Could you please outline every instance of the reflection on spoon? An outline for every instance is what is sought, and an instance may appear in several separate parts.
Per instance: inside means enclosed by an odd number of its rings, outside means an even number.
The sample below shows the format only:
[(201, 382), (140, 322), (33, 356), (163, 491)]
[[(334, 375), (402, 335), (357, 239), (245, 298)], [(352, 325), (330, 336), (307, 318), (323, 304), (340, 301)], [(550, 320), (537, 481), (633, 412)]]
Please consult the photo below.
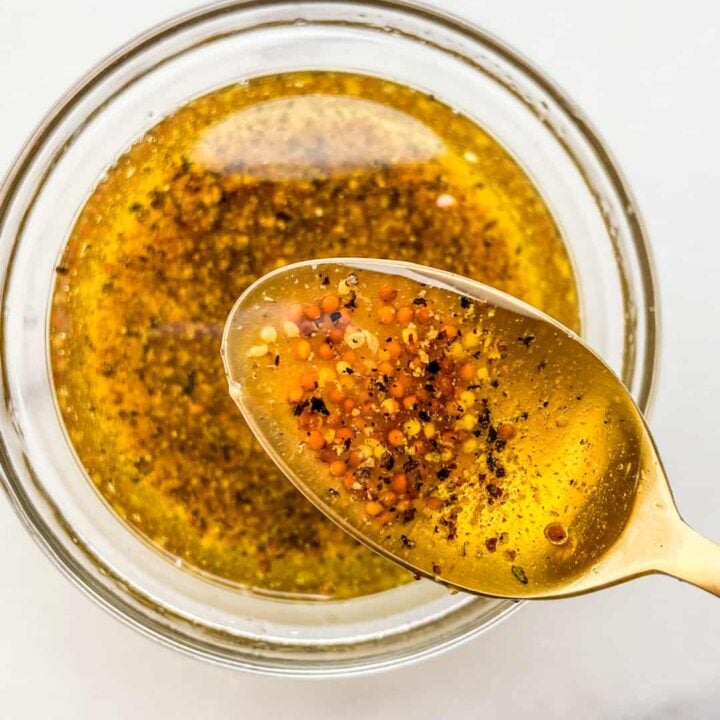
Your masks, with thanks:
[(262, 277), (241, 296), (227, 319), (222, 348), (231, 394), (265, 449), (292, 482), (329, 517), (367, 545), (416, 572), (464, 590), (502, 597), (545, 598), (585, 592), (653, 571), (669, 573), (720, 595), (720, 549), (688, 528), (679, 517), (648, 430), (627, 391), (608, 367), (572, 333), (527, 304), (467, 278), (412, 264), (383, 260), (334, 259), (291, 265)]

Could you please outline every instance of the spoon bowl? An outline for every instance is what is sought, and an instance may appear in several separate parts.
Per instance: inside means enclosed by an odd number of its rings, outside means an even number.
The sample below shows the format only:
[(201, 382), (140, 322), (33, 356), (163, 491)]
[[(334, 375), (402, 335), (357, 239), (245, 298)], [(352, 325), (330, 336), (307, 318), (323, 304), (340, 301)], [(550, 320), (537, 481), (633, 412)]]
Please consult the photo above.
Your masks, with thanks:
[(221, 347), (231, 394), (264, 449), (301, 492), (333, 521), (366, 545), (416, 573), (460, 590), (503, 598), (551, 598), (585, 593), (653, 572), (669, 574), (720, 595), (720, 548), (688, 527), (680, 517), (648, 427), (621, 381), (575, 334), (542, 312), (496, 289), (452, 273), (399, 261), (341, 258), (292, 264), (261, 277), (238, 299), (227, 320)]

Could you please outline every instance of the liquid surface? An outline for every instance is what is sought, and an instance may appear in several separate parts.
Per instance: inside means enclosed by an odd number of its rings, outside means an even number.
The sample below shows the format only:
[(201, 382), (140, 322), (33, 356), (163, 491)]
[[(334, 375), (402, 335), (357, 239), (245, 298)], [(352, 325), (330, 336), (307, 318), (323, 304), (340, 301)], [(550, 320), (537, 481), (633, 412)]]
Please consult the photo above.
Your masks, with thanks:
[(268, 277), (247, 292), (229, 319), (224, 350), (231, 392), (251, 426), (287, 475), (334, 517), (411, 567), (458, 587), (503, 596), (543, 595), (587, 572), (617, 540), (630, 515), (642, 462), (643, 421), (621, 384), (599, 359), (561, 328), (546, 321), (436, 286), (410, 268), (405, 276), (329, 262), (290, 268)]
[(198, 98), (155, 126), (112, 166), (84, 206), (59, 266), (51, 323), (53, 369), (59, 404), (70, 438), (91, 479), (116, 512), (148, 540), (188, 566), (231, 582), (292, 597), (349, 597), (379, 591), (407, 581), (409, 574), (363, 547), (323, 517), (292, 487), (262, 451), (230, 400), (219, 351), (222, 328), (235, 299), (259, 276), (286, 263), (313, 257), (344, 255), (399, 258), (453, 270), (499, 287), (542, 308), (573, 328), (577, 327), (578, 309), (571, 268), (556, 228), (537, 191), (519, 167), (496, 142), (467, 119), (425, 95), (380, 79), (335, 73), (297, 73), (256, 79)]

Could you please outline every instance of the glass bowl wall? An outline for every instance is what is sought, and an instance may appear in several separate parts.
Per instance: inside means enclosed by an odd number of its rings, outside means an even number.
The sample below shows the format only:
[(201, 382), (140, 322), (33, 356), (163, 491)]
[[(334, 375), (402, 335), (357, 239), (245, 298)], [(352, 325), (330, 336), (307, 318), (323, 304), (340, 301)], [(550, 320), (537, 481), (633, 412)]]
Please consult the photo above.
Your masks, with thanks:
[(267, 0), (219, 4), (176, 19), (129, 43), (91, 72), (54, 107), (25, 145), (0, 190), (0, 267), (2, 271), (2, 409), (0, 415), (2, 482), (13, 505), (33, 536), (67, 575), (106, 608), (142, 632), (188, 653), (230, 666), (284, 674), (339, 674), (380, 668), (436, 652), (489, 628), (520, 605), (505, 601), (449, 593), (429, 582), (419, 582), (365, 598), (333, 602), (288, 602), (242, 592), (179, 569), (135, 535), (100, 499), (70, 446), (54, 401), (48, 350), (48, 313), (56, 263), (75, 219), (87, 196), (116, 158), (157, 121), (194, 97), (249, 77), (299, 69), (348, 70), (387, 78), (428, 92), (475, 120), (507, 148), (534, 180), (558, 222), (572, 258), (579, 286), (584, 336), (620, 374), (642, 408), (647, 409), (655, 370), (656, 324), (653, 281), (646, 240), (632, 199), (618, 170), (585, 118), (547, 78), (498, 40), (460, 20), (403, 2), (285, 2)]

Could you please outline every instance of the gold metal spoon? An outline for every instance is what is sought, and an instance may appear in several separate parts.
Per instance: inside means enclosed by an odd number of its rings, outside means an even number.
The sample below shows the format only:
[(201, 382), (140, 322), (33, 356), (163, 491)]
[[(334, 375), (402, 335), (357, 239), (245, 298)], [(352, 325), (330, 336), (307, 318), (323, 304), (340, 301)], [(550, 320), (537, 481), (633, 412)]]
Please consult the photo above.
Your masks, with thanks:
[(444, 271), (396, 261), (356, 259), (331, 259), (290, 265), (262, 277), (241, 296), (230, 313), (223, 336), (222, 351), (231, 394), (264, 449), (300, 491), (337, 524), (371, 548), (418, 574), (466, 591), (507, 598), (550, 598), (584, 593), (650, 573), (665, 573), (720, 595), (720, 547), (696, 533), (681, 520), (648, 428), (624, 386), (601, 359), (570, 331), (531, 306), (486, 285)]

